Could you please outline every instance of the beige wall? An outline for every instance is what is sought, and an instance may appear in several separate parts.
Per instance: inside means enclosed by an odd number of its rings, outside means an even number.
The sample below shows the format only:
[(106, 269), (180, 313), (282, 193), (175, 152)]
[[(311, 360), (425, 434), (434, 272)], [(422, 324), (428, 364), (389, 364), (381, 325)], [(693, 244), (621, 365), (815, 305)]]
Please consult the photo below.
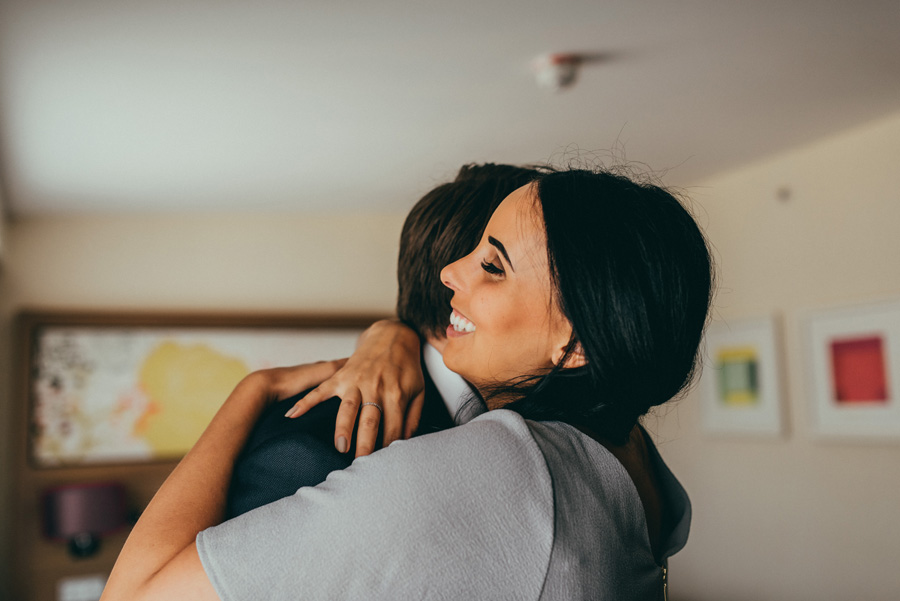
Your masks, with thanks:
[(13, 314), (22, 308), (260, 312), (305, 312), (392, 313), (395, 299), (397, 242), (404, 215), (297, 216), (277, 215), (186, 215), (63, 217), (26, 218), (9, 224), (0, 283), (0, 377), (2, 381), (0, 455), (0, 568), (0, 599), (4, 599), (10, 521), (15, 518), (9, 512), (10, 455), (8, 430), (11, 404), (22, 400), (10, 398), (10, 325)]
[[(900, 443), (827, 442), (815, 438), (811, 430), (801, 318), (807, 310), (900, 297), (900, 112), (893, 117), (706, 181), (689, 192), (705, 210), (709, 236), (717, 249), (722, 284), (716, 304), (721, 320), (775, 314), (783, 318), (784, 394), (788, 433), (777, 441), (742, 438), (727, 439), (707, 437), (699, 427), (699, 402), (693, 394), (658, 422), (662, 451), (691, 494), (695, 515), (689, 545), (671, 561), (672, 598), (703, 600), (797, 600), (900, 599)], [(787, 187), (793, 193), (788, 201), (777, 200), (777, 189)]]
[(179, 215), (102, 216), (29, 218), (11, 223), (4, 281), (9, 292), (4, 305), (12, 307), (37, 304), (57, 307), (176, 308), (212, 310), (333, 311), (391, 310), (395, 299), (395, 267), (398, 235), (404, 215), (347, 215), (317, 216), (232, 214), (223, 216)]

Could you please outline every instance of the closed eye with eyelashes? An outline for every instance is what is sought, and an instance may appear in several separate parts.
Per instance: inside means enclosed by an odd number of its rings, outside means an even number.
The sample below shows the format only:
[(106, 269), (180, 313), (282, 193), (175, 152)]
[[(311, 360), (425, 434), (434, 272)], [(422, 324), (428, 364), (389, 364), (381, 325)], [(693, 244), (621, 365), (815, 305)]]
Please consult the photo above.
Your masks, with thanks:
[(494, 275), (501, 275), (505, 273), (503, 269), (488, 261), (482, 259), (481, 265), (482, 269), (489, 274)]

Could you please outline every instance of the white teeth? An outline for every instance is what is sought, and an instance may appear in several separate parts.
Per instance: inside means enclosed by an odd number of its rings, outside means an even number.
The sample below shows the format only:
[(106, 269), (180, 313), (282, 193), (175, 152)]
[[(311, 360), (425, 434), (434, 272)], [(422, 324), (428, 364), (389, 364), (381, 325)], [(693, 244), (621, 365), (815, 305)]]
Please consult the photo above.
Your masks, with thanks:
[(475, 331), (476, 329), (475, 325), (454, 311), (450, 315), (450, 322), (455, 331), (470, 333)]

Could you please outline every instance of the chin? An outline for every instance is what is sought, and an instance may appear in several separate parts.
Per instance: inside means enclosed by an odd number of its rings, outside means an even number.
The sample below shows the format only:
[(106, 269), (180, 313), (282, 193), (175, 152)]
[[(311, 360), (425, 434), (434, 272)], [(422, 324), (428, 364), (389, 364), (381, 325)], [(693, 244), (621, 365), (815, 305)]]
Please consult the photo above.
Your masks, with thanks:
[(453, 344), (448, 342), (442, 354), (444, 363), (448, 369), (462, 376), (468, 380), (468, 378), (464, 372), (466, 371), (464, 365), (462, 365), (457, 361), (457, 357), (453, 350)]
[(470, 383), (477, 387), (477, 383), (480, 379), (477, 374), (470, 369), (471, 365), (464, 361), (458, 360), (467, 356), (461, 349), (459, 354), (454, 351), (452, 342), (445, 347), (443, 355), (444, 364), (447, 368), (461, 376)]

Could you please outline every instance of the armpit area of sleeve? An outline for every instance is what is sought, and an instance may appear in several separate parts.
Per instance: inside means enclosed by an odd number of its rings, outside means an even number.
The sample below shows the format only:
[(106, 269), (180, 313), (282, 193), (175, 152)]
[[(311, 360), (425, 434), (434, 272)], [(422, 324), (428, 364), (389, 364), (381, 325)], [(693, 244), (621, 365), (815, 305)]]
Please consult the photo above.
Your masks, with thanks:
[(201, 531), (196, 538), (196, 546), (200, 560), (206, 574), (218, 595), (222, 601), (231, 601), (236, 599), (230, 592), (227, 587), (227, 580), (220, 577), (222, 567), (214, 554), (208, 553), (208, 538), (205, 531)]
[(553, 543), (553, 487), (542, 455), (523, 420), (511, 413), (496, 411), (459, 428), (398, 443), (353, 463), (347, 470), (332, 473), (324, 483), (248, 513), (198, 534), (197, 548), (206, 573), (223, 601), (310, 599), (443, 599), (484, 598), (485, 591), (494, 593), (491, 598), (538, 599)]

